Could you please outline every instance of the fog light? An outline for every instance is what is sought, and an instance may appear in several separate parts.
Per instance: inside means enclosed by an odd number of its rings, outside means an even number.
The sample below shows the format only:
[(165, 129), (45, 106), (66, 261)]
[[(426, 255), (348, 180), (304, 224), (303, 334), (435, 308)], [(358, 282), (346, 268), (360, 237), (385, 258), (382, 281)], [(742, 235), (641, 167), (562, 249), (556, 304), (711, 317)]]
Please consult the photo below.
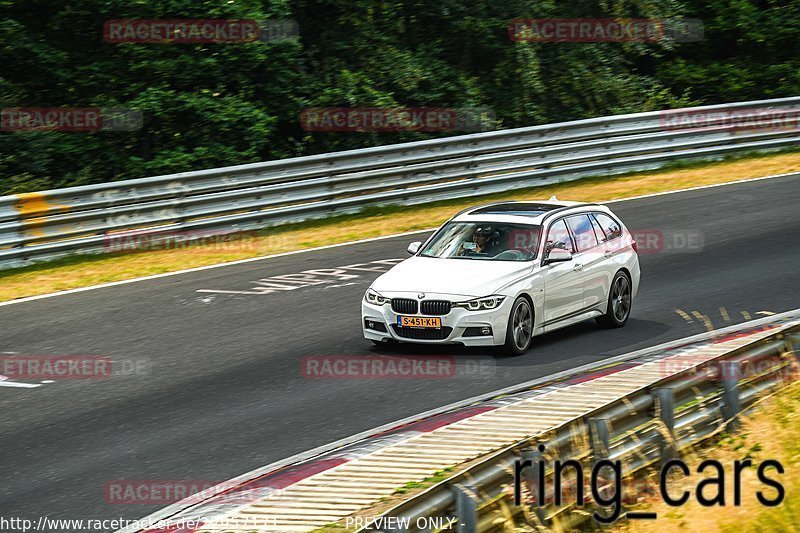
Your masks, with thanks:
[(489, 326), (474, 326), (465, 328), (463, 335), (465, 337), (471, 337), (492, 336), (492, 328)]
[(366, 328), (369, 329), (380, 332), (388, 332), (384, 323), (375, 321), (370, 319), (365, 319), (364, 322)]

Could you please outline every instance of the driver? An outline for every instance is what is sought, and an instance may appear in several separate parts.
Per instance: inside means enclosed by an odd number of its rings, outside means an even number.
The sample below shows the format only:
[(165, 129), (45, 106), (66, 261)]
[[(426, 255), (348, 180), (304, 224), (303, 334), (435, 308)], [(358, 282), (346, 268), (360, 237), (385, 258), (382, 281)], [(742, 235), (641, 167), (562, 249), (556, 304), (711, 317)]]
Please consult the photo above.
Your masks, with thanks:
[(479, 226), (474, 230), (472, 237), (473, 243), (475, 243), (475, 249), (463, 249), (462, 255), (467, 255), (473, 253), (492, 255), (498, 252), (496, 241), (500, 234), (490, 226)]

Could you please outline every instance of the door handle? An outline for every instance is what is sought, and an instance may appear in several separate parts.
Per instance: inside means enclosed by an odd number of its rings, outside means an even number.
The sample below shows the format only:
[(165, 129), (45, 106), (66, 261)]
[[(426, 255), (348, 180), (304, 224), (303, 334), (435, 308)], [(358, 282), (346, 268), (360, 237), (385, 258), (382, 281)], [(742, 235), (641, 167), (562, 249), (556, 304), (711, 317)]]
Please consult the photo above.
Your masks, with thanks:
[(604, 257), (607, 258), (611, 257), (613, 254), (614, 253), (610, 250), (606, 250), (604, 253)]
[(581, 264), (575, 264), (573, 268), (573, 271), (577, 271), (581, 270), (583, 265)]

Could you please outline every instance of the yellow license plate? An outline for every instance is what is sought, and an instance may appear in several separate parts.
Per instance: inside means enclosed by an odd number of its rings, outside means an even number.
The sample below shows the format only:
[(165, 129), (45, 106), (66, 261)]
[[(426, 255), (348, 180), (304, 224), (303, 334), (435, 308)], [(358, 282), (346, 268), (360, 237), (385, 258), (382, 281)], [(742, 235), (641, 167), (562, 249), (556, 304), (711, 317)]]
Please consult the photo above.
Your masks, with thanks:
[(402, 327), (425, 328), (441, 329), (441, 319), (437, 317), (424, 317), (402, 316), (398, 316), (398, 325)]

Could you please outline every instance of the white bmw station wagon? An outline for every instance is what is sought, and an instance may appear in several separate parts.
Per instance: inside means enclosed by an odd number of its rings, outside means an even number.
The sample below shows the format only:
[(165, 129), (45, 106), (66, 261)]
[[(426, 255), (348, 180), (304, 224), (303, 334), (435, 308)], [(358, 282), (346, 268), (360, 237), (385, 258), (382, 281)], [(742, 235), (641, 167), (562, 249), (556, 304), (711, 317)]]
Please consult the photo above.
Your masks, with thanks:
[(623, 327), (627, 321), (639, 286), (640, 270), (636, 244), (627, 228), (608, 207), (597, 204), (560, 201), (552, 197), (549, 201), (505, 202), (474, 207), (460, 212), (444, 224), (425, 242), (413, 242), (407, 248), (412, 257), (398, 264), (375, 280), (362, 300), (362, 324), (364, 337), (378, 344), (390, 341), (433, 344), (454, 343), (470, 346), (502, 346), (509, 354), (521, 354), (528, 350), (534, 336), (593, 318), (604, 327)]

